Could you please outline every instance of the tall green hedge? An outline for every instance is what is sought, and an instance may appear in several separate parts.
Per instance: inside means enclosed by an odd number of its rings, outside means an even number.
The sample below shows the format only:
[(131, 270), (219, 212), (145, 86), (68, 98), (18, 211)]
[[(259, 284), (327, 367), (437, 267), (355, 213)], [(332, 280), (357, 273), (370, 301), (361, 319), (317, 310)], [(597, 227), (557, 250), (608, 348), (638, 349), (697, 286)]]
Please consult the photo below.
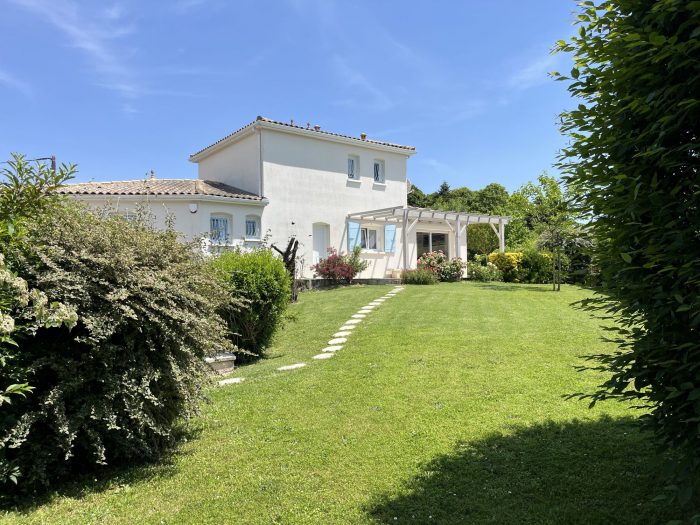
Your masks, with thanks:
[[(568, 42), (559, 42), (559, 50), (573, 54), (576, 64), (570, 74), (560, 75), (579, 102), (576, 108), (563, 114), (562, 130), (571, 138), (571, 145), (564, 151), (560, 163), (579, 205), (593, 220), (591, 227), (596, 243), (595, 260), (606, 295), (592, 305), (616, 315), (623, 325), (618, 352), (597, 357), (610, 375), (594, 398), (620, 397), (649, 408), (644, 420), (653, 428), (661, 444), (684, 452), (683, 471), (688, 474), (700, 466), (700, 59), (700, 2), (675, 0), (617, 0), (603, 2), (582, 2), (578, 16), (578, 34)], [(690, 498), (690, 484), (686, 484), (681, 494), (683, 500)]]
[(71, 330), (60, 326), (39, 328), (34, 334), (19, 335), (12, 365), (23, 374), (19, 380), (35, 387), (27, 397), (15, 397), (10, 405), (4, 405), (0, 426), (0, 463), (19, 472), (17, 491), (27, 491), (69, 475), (90, 471), (105, 465), (122, 465), (158, 457), (174, 444), (182, 421), (196, 412), (206, 380), (205, 355), (231, 348), (224, 322), (215, 312), (228, 298), (210, 268), (190, 246), (179, 243), (175, 233), (155, 231), (141, 223), (115, 218), (103, 219), (74, 205), (60, 209), (28, 227), (27, 242), (5, 254), (15, 272), (52, 301), (58, 301), (77, 312), (77, 323)]
[(262, 355), (280, 324), (284, 313), (290, 301), (291, 281), (282, 261), (268, 249), (261, 248), (250, 252), (238, 251), (224, 253), (213, 261), (213, 265), (219, 272), (230, 298), (229, 302), (220, 312), (228, 325), (232, 342), (246, 353), (239, 353), (239, 362), (243, 362)]

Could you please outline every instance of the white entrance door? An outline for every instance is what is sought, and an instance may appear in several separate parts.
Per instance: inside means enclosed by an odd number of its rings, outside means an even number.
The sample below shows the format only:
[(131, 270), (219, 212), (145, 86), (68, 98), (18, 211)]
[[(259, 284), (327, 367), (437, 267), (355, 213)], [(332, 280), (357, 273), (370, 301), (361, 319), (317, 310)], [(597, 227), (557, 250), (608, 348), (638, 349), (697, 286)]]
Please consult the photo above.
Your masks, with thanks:
[(321, 258), (325, 258), (330, 244), (330, 226), (325, 223), (314, 223), (312, 227), (313, 247), (313, 264), (317, 264)]

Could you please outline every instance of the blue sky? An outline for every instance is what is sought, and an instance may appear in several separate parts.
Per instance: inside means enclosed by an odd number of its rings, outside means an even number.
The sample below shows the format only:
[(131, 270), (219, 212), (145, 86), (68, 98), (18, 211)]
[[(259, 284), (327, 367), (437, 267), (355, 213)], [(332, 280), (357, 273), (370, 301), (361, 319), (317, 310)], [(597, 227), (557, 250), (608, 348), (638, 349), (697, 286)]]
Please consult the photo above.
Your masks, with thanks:
[(13, 150), (32, 157), (56, 154), (59, 161), (79, 164), (78, 180), (141, 179), (152, 167), (159, 178), (196, 178), (196, 167), (187, 156), (261, 115), (280, 120), (321, 125), (326, 130), (413, 145), (419, 152), (409, 160), (409, 178), (425, 191), (434, 191), (441, 182), (477, 189), (496, 181), (512, 190), (551, 167), (564, 141), (557, 130), (557, 114), (572, 105), (564, 85), (547, 78), (549, 70), (569, 71), (569, 57), (549, 55), (553, 43), (572, 34), (573, 0), (508, 0), (447, 2), (296, 0), (190, 0), (156, 1), (0, 0), (0, 111), (0, 156), (6, 159)]

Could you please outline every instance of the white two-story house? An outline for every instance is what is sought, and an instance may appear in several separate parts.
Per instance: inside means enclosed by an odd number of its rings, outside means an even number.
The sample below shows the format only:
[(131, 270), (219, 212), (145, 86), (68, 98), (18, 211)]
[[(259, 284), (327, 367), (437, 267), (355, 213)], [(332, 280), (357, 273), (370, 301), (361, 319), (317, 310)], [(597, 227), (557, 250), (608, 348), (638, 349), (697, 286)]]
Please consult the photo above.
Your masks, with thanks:
[(416, 148), (370, 139), (364, 133), (358, 138), (329, 132), (314, 126), (303, 127), (259, 117), (254, 121), (190, 156), (190, 160), (198, 165), (198, 180), (153, 178), (143, 180), (69, 184), (61, 191), (95, 206), (109, 206), (119, 213), (129, 215), (140, 205), (146, 205), (158, 225), (165, 227), (168, 220), (187, 239), (204, 238), (219, 249), (238, 246), (253, 247), (264, 241), (284, 248), (291, 236), (299, 240), (303, 277), (313, 277), (312, 266), (333, 247), (343, 254), (359, 245), (369, 267), (358, 277), (379, 279), (395, 276), (403, 269), (415, 268), (418, 256), (427, 251), (441, 250), (451, 257), (467, 258), (468, 224), (489, 222), (504, 249), (504, 228), (509, 218), (463, 213), (456, 213), (407, 207), (407, 163)]

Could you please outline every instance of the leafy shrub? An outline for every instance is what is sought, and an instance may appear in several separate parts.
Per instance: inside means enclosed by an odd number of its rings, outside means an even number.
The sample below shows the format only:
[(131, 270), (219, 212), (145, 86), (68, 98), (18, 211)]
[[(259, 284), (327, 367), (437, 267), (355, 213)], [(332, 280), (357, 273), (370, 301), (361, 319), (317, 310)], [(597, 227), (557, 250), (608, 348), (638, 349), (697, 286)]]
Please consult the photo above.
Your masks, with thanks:
[[(23, 334), (32, 334), (41, 327), (73, 327), (78, 318), (75, 310), (57, 302), (50, 302), (44, 293), (34, 288), (30, 288), (26, 281), (12, 272), (5, 259), (4, 253), (8, 252), (11, 246), (17, 246), (25, 242), (24, 236), (26, 223), (59, 204), (59, 198), (54, 192), (64, 182), (72, 177), (76, 167), (63, 165), (54, 170), (41, 163), (31, 164), (20, 154), (13, 154), (12, 158), (0, 172), (3, 178), (0, 184), (0, 299), (0, 408), (0, 430), (11, 424), (13, 417), (8, 407), (1, 406), (11, 404), (13, 397), (30, 395), (35, 388), (28, 383), (28, 370), (16, 359), (18, 354), (16, 338)], [(19, 467), (7, 458), (5, 446), (0, 446), (0, 486), (9, 482), (17, 485), (20, 474)]]
[(12, 358), (15, 366), (25, 371), (26, 382), (35, 387), (30, 396), (13, 399), (12, 405), (4, 405), (0, 431), (0, 449), (5, 463), (18, 469), (21, 490), (29, 490), (65, 476), (95, 469), (103, 465), (131, 464), (135, 461), (158, 458), (175, 443), (180, 422), (195, 413), (206, 379), (205, 355), (231, 348), (225, 324), (215, 311), (228, 299), (209, 265), (204, 264), (191, 245), (180, 244), (174, 232), (154, 231), (141, 222), (130, 222), (118, 217), (103, 219), (75, 205), (56, 210), (27, 229), (28, 242), (7, 251), (14, 271), (51, 301), (57, 301), (77, 311), (77, 323), (71, 331), (64, 326), (43, 327), (17, 338), (19, 344)]
[(576, 66), (565, 80), (578, 106), (562, 114), (562, 130), (572, 141), (562, 153), (559, 165), (576, 194), (581, 208), (595, 218), (589, 227), (595, 241), (595, 260), (605, 294), (586, 304), (606, 315), (615, 314), (621, 322), (621, 346), (616, 352), (593, 356), (611, 374), (592, 399), (621, 398), (645, 409), (644, 420), (662, 444), (682, 453), (685, 461), (679, 466), (685, 482), (679, 495), (684, 503), (691, 499), (693, 478), (700, 468), (700, 285), (700, 241), (700, 202), (698, 160), (700, 69), (699, 47), (700, 5), (696, 2), (612, 2), (581, 3), (580, 26), (575, 39), (559, 42), (559, 49), (574, 55)]
[(436, 274), (440, 281), (455, 281), (461, 279), (465, 264), (461, 259), (457, 258), (449, 260), (443, 252), (439, 250), (425, 253), (418, 259), (418, 269), (430, 271)]
[(474, 262), (470, 261), (468, 264), (468, 276), (471, 280), (484, 282), (495, 281), (503, 281), (503, 275), (496, 265), (489, 262), (483, 265), (475, 261)]
[[(219, 312), (226, 321), (231, 334), (232, 342), (238, 347), (258, 356), (262, 355), (279, 325), (289, 302), (291, 286), (291, 281), (282, 261), (266, 248), (249, 252), (237, 251), (224, 253), (214, 260), (213, 265), (219, 270), (229, 292), (231, 301)], [(247, 354), (239, 354), (240, 359), (245, 360)]]
[(368, 263), (360, 258), (361, 248), (357, 245), (349, 255), (341, 255), (333, 248), (329, 248), (328, 253), (328, 257), (320, 260), (318, 264), (312, 266), (316, 276), (331, 280), (336, 283), (342, 282), (351, 283), (355, 276), (367, 268)]
[(438, 281), (438, 277), (436, 273), (432, 271), (424, 269), (417, 269), (413, 270), (406, 270), (401, 273), (402, 284), (410, 284), (423, 285), (436, 284)]
[(466, 265), (464, 261), (459, 258), (454, 258), (450, 260), (445, 262), (440, 271), (440, 275), (439, 276), (441, 281), (458, 281), (462, 279), (464, 269)]
[(541, 284), (551, 282), (552, 278), (553, 264), (553, 259), (551, 254), (546, 252), (531, 249), (523, 252), (521, 264), (518, 274), (518, 281), (526, 283), (537, 283)]
[(442, 251), (438, 250), (439, 251), (426, 252), (419, 257), (417, 265), (418, 269), (429, 270), (439, 275), (442, 268), (447, 261), (447, 257)]
[(504, 282), (518, 282), (519, 278), (519, 272), (523, 259), (523, 254), (520, 252), (507, 252), (503, 253), (499, 252), (493, 252), (488, 257), (488, 261), (495, 265), (502, 272)]

